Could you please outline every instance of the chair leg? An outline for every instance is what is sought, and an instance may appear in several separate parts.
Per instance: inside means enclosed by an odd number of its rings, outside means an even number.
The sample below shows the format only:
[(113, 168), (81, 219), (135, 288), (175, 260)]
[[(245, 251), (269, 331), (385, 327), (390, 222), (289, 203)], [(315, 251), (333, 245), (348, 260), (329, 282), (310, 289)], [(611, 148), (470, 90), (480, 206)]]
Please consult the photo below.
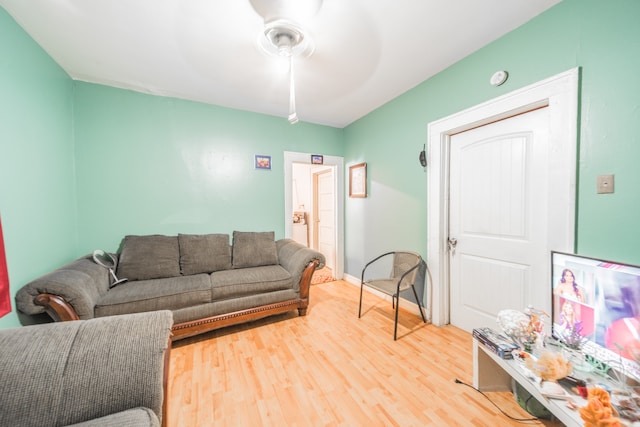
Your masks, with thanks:
[(424, 323), (427, 323), (426, 317), (425, 317), (422, 305), (421, 304), (414, 286), (412, 284), (412, 289), (417, 303), (419, 307), (419, 309), (422, 319)]
[(364, 285), (361, 281), (360, 297), (359, 306), (358, 318), (362, 317), (361, 316), (362, 301), (363, 293), (363, 289)]
[(399, 297), (398, 300), (396, 304), (395, 318), (394, 329), (394, 341), (397, 340), (397, 330), (398, 322), (399, 304)]

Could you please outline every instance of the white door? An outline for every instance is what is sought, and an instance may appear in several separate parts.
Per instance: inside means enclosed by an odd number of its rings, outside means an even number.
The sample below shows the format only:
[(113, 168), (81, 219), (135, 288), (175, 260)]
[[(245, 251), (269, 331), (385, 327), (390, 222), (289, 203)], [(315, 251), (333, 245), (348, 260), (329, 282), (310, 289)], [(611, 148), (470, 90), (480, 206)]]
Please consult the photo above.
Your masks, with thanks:
[(323, 254), (326, 259), (326, 265), (333, 270), (335, 270), (336, 247), (335, 232), (334, 177), (332, 168), (313, 174), (315, 208), (314, 223), (314, 248)]
[(504, 308), (523, 310), (529, 303), (546, 310), (549, 291), (547, 224), (548, 210), (554, 208), (548, 204), (550, 140), (549, 135), (549, 109), (545, 107), (451, 136), (450, 145), (449, 264), (450, 268), (450, 323), (467, 331), (480, 326), (496, 327), (496, 314)]

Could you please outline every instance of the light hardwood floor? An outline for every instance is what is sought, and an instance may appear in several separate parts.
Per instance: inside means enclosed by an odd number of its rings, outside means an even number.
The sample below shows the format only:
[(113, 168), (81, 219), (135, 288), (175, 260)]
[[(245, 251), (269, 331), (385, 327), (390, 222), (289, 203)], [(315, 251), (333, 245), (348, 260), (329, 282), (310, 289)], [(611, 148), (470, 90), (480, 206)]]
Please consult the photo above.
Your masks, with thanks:
[[(453, 382), (457, 378), (469, 385), (472, 381), (471, 335), (451, 326), (441, 328), (423, 324), (418, 315), (401, 311), (397, 342), (393, 340), (393, 311), (389, 303), (365, 291), (362, 319), (357, 318), (359, 288), (342, 280), (312, 286), (310, 307), (306, 317), (298, 317), (295, 312), (248, 324), (228, 328), (174, 343), (171, 355), (167, 427), (222, 426), (501, 426), (523, 425), (505, 417), (482, 395), (468, 387)], [(511, 393), (488, 393), (491, 399), (508, 414), (520, 418), (531, 417), (517, 405)], [(536, 421), (524, 425), (544, 425)]]

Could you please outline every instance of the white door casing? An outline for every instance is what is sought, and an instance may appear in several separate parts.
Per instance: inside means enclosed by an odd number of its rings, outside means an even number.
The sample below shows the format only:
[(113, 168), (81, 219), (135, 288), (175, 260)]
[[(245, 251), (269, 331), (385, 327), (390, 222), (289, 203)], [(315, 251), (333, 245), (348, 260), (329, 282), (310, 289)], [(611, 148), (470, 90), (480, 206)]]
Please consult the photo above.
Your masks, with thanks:
[(433, 324), (440, 326), (450, 323), (449, 266), (447, 243), (449, 235), (449, 150), (452, 135), (539, 108), (547, 107), (549, 114), (549, 139), (547, 204), (554, 209), (548, 211), (546, 236), (548, 252), (552, 250), (573, 251), (575, 228), (575, 205), (578, 95), (579, 69), (575, 68), (429, 124), (428, 128), (427, 173), (427, 262), (431, 275), (431, 298), (429, 312)]
[(549, 275), (546, 233), (547, 223), (548, 134), (548, 106), (453, 135), (450, 139), (450, 174), (449, 239), (455, 239), (456, 245), (449, 250), (450, 280), (450, 323), (468, 332), (479, 326), (494, 327), (498, 312), (505, 308), (524, 309), (528, 303), (549, 313), (551, 308), (547, 283)]

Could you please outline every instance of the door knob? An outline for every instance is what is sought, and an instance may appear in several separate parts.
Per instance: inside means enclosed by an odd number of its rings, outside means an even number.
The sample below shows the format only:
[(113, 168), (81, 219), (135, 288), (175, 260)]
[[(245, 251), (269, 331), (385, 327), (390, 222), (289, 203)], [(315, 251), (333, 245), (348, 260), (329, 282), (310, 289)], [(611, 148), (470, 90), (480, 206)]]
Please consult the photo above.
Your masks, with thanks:
[(455, 249), (457, 245), (457, 239), (455, 238), (449, 238), (448, 241), (448, 247), (451, 252), (455, 251)]

